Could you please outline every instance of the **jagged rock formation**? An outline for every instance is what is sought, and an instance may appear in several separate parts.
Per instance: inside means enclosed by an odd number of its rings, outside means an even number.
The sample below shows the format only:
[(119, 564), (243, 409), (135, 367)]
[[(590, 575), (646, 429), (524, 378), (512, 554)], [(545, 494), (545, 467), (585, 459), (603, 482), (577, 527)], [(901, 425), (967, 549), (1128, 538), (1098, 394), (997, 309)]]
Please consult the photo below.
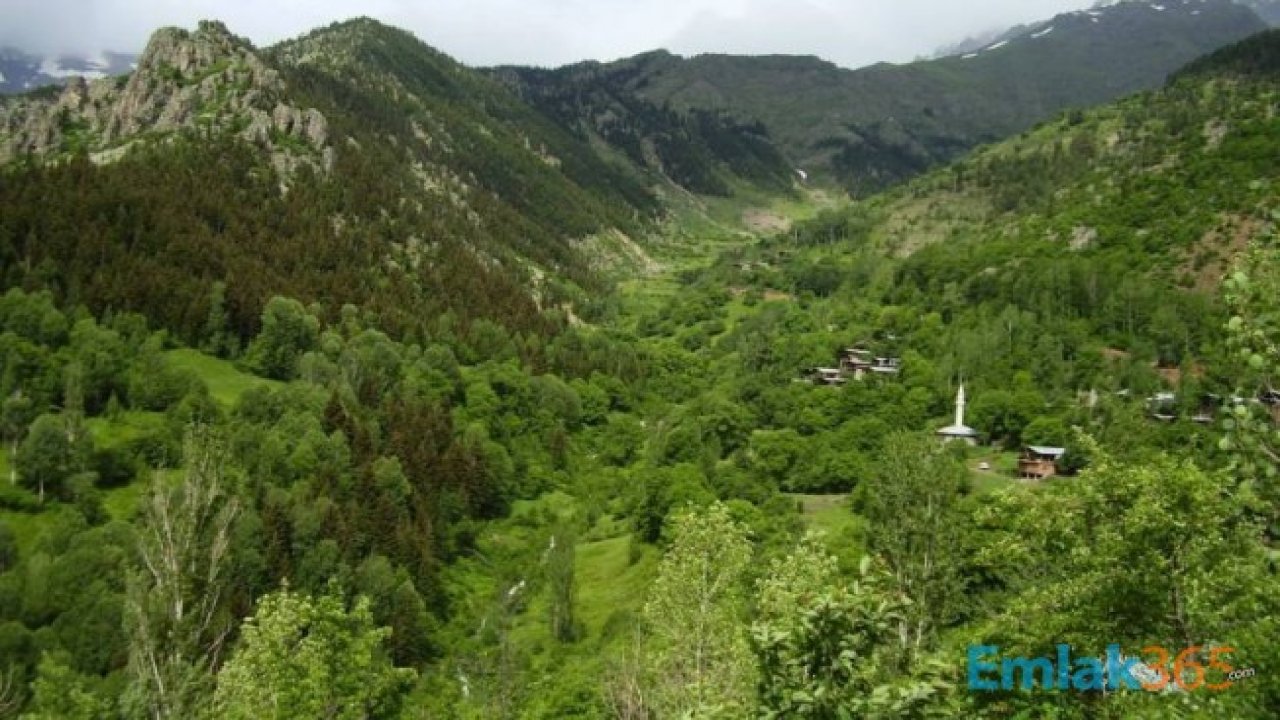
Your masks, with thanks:
[(88, 151), (97, 163), (117, 159), (128, 145), (141, 136), (161, 136), (181, 130), (198, 129), (234, 132), (272, 153), (273, 165), (285, 171), (302, 161), (328, 167), (332, 160), (327, 119), (317, 110), (288, 105), (282, 76), (261, 59), (249, 42), (230, 33), (222, 23), (205, 21), (193, 32), (171, 27), (154, 33), (134, 72), (126, 78), (109, 78), (86, 82), (82, 77), (71, 80), (60, 92), (37, 93), (0, 102), (0, 164), (27, 155), (50, 160), (72, 152)]

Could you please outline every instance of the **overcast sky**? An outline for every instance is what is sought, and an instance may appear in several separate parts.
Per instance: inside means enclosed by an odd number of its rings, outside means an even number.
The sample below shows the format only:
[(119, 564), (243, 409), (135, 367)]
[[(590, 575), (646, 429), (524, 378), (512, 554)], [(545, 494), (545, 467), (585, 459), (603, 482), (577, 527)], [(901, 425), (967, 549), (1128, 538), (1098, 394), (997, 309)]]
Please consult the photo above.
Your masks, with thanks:
[(976, 33), (1040, 19), (1092, 5), (1094, 0), (291, 0), (0, 0), (0, 43), (40, 52), (85, 52), (103, 49), (140, 51), (152, 29), (164, 25), (192, 26), (199, 18), (220, 18), (235, 32), (262, 46), (331, 22), (363, 14), (412, 31), (422, 40), (471, 65), (516, 64), (557, 65), (584, 59), (613, 59), (660, 47), (685, 55), (704, 52), (814, 54), (851, 68), (877, 61), (907, 61)]

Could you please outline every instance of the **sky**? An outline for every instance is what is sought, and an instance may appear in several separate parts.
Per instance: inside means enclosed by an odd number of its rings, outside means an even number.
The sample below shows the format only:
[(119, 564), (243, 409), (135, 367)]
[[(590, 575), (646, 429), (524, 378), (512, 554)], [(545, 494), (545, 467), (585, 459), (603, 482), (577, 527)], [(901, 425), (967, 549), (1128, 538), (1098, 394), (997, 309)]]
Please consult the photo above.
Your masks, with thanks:
[(166, 25), (192, 27), (202, 17), (223, 20), (233, 32), (263, 46), (335, 21), (365, 15), (414, 32), (420, 39), (472, 66), (512, 64), (554, 66), (586, 59), (610, 60), (661, 47), (683, 55), (706, 53), (817, 55), (851, 69), (879, 61), (906, 62), (976, 34), (1091, 6), (1095, 0), (358, 0), (13, 0), (0, 0), (0, 44), (43, 53), (91, 53), (99, 50), (140, 51), (152, 29)]

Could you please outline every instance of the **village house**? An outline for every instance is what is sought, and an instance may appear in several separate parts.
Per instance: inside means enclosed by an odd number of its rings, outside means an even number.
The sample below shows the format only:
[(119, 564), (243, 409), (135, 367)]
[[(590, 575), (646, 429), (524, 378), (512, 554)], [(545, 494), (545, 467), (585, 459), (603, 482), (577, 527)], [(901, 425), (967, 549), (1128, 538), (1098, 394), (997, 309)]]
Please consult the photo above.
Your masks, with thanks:
[(846, 374), (860, 380), (870, 371), (873, 365), (873, 358), (870, 350), (859, 346), (844, 349), (840, 355), (840, 369)]
[(845, 384), (848, 381), (843, 372), (840, 368), (827, 368), (819, 367), (808, 370), (808, 375), (814, 384), (836, 386)]
[(1151, 417), (1160, 421), (1171, 422), (1177, 419), (1177, 396), (1171, 392), (1160, 392), (1146, 399), (1147, 408)]
[(901, 369), (901, 358), (884, 356), (874, 356), (871, 350), (860, 344), (843, 350), (839, 356), (839, 368), (844, 374), (857, 380), (863, 380), (868, 374), (887, 375), (897, 375)]
[(901, 362), (900, 358), (892, 357), (875, 357), (871, 369), (872, 373), (887, 374), (892, 374), (896, 375), (900, 372)]
[(1055, 476), (1058, 472), (1057, 464), (1065, 454), (1065, 448), (1045, 446), (1034, 446), (1030, 445), (1025, 447), (1022, 456), (1018, 461), (1018, 471), (1020, 476), (1025, 479), (1041, 480)]

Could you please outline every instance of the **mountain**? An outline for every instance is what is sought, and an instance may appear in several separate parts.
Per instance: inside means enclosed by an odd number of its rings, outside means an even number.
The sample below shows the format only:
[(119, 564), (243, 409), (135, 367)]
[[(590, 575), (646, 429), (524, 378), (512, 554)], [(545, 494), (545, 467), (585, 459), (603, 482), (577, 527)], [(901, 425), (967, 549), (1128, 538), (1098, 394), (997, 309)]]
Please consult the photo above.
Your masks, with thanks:
[[(323, 303), (331, 313), (348, 303), (378, 312), (385, 327), (398, 333), (464, 332), (480, 317), (514, 328), (548, 328), (547, 309), (588, 305), (603, 266), (637, 252), (630, 238), (642, 236), (662, 211), (652, 186), (673, 181), (568, 131), (487, 75), (468, 69), (402, 31), (357, 19), (261, 51), (217, 22), (204, 22), (195, 30), (165, 29), (154, 34), (134, 73), (0, 99), (0, 162), (11, 163), (0, 193), (3, 284), (48, 287), (66, 301), (142, 312), (189, 341), (201, 333), (219, 287), (224, 287), (231, 326), (242, 338), (255, 330), (264, 303), (276, 292)], [(739, 145), (759, 150), (765, 162), (780, 162), (754, 127), (713, 123), (716, 140), (733, 153)], [(722, 183), (736, 177), (715, 146), (698, 156)], [(30, 202), (42, 193), (61, 202)]]
[(1014, 35), (965, 55), (899, 65), (882, 64), (850, 71), (813, 57), (705, 55), (684, 59), (660, 51), (613, 63), (600, 70), (619, 85), (656, 103), (680, 110), (724, 111), (761, 121), (796, 167), (831, 178), (862, 194), (889, 185), (959, 156), (976, 145), (1004, 138), (1068, 108), (1094, 105), (1161, 84), (1170, 72), (1201, 55), (1266, 28), (1252, 10), (1227, 0), (1183, 1), (1161, 5), (1131, 2), (1068, 14), (1015, 31)]
[(1174, 74), (1164, 87), (1088, 111), (1076, 112), (989, 147), (884, 194), (800, 226), (776, 243), (795, 243), (816, 256), (796, 260), (806, 268), (870, 253), (895, 258), (889, 302), (915, 302), (945, 314), (987, 304), (997, 310), (1007, 305), (1038, 316), (1045, 327), (1078, 321), (1113, 348), (1138, 349), (1168, 369), (1221, 352), (1209, 341), (1219, 337), (1222, 320), (1215, 309), (1221, 280), (1252, 238), (1269, 228), (1280, 194), (1275, 184), (1275, 166), (1280, 154), (1280, 122), (1273, 101), (1280, 89), (1280, 30), (1271, 30), (1202, 58)]
[[(693, 216), (674, 167), (700, 168), (734, 190), (752, 183), (769, 156), (760, 127), (718, 114), (672, 113), (583, 67), (581, 79), (518, 71), (474, 72), (392, 28), (361, 20), (334, 25), (270, 48), (256, 48), (217, 23), (157, 33), (132, 76), (43, 90), (3, 101), (0, 143), (13, 159), (0, 167), (0, 684), (0, 715), (39, 718), (190, 717), (546, 718), (797, 717), (1061, 718), (1275, 717), (1278, 493), (1273, 481), (1276, 420), (1268, 408), (1280, 337), (1277, 160), (1280, 156), (1280, 31), (1266, 32), (1192, 62), (1152, 91), (1057, 116), (870, 198), (848, 203), (821, 189), (773, 199), (772, 211), (807, 220), (758, 241), (719, 223), (746, 201), (701, 200), (707, 215)], [(1188, 692), (1061, 692), (1039, 668), (1068, 640), (1076, 657), (1187, 644), (1212, 637), (1211, 674), (1171, 673)], [(667, 265), (615, 287), (595, 263), (659, 224), (689, 245), (652, 244)], [(981, 646), (1023, 669), (1024, 688), (975, 693), (964, 681)], [(934, 434), (958, 416), (983, 436), (980, 445), (943, 445)], [(661, 153), (705, 141), (689, 167)], [(1227, 692), (1189, 692), (1226, 674), (1239, 680)], [(830, 386), (797, 376), (839, 362)]]
[(1238, 0), (1244, 5), (1252, 9), (1263, 20), (1273, 27), (1280, 26), (1280, 0)]
[(735, 178), (778, 192), (788, 192), (797, 176), (759, 121), (738, 120), (724, 112), (693, 108), (681, 114), (627, 89), (623, 78), (600, 63), (589, 62), (552, 70), (514, 67), (498, 68), (493, 75), (509, 85), (518, 95), (563, 127), (570, 129), (584, 141), (606, 145), (639, 167), (649, 168), (677, 184), (704, 195), (729, 195)]
[(95, 79), (126, 74), (130, 72), (137, 59), (137, 55), (106, 51), (92, 55), (54, 55), (44, 56), (27, 53), (15, 48), (0, 48), (0, 95), (19, 93), (47, 85), (61, 84), (73, 77)]
[(930, 55), (928, 59), (938, 59), (951, 56), (966, 54), (979, 51), (999, 41), (1010, 33), (1022, 30), (1026, 26), (1018, 26), (1013, 29), (993, 29), (971, 35), (959, 41), (942, 46)]

